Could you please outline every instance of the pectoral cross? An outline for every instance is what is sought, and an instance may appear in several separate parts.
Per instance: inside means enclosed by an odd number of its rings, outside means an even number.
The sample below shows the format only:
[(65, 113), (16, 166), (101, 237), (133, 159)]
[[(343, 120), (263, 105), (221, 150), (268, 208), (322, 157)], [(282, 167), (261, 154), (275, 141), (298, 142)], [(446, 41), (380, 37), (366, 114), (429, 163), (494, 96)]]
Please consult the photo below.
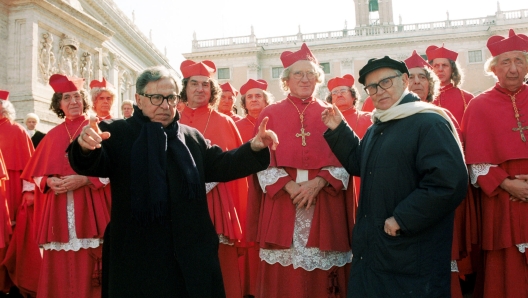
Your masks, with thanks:
[(306, 142), (305, 138), (306, 136), (310, 136), (310, 133), (309, 132), (305, 132), (304, 128), (302, 126), (300, 132), (302, 133), (296, 133), (295, 137), (301, 137), (302, 139), (302, 146), (306, 146)]
[(522, 125), (521, 121), (518, 120), (517, 123), (518, 123), (518, 127), (514, 128), (511, 129), (514, 131), (519, 131), (521, 136), (522, 141), (525, 142), (526, 142), (526, 139), (523, 130), (528, 130), (528, 126), (526, 126), (522, 127)]

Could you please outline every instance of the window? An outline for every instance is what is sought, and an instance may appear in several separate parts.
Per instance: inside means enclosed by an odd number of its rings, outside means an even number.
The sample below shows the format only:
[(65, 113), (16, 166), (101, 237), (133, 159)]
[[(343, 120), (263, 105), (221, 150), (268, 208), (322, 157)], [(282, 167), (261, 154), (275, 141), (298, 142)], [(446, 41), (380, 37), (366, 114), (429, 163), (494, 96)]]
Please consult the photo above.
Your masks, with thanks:
[(218, 71), (218, 79), (230, 79), (230, 73), (229, 68), (219, 68)]
[(284, 69), (283, 67), (272, 67), (272, 78), (277, 79), (275, 78), (280, 78), (281, 75)]
[(320, 65), (323, 70), (325, 74), (330, 74), (330, 64), (328, 63), (321, 63)]
[(482, 51), (480, 50), (477, 50), (473, 51), (469, 51), (468, 53), (469, 63), (475, 63), (482, 62)]

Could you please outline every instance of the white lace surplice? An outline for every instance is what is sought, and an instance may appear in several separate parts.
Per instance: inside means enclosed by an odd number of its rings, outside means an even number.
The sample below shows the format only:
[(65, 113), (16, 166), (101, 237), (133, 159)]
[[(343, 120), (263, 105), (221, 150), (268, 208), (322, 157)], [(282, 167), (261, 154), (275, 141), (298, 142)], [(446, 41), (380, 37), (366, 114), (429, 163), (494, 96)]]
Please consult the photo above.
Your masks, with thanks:
[[(333, 266), (341, 267), (352, 261), (352, 252), (322, 251), (318, 248), (310, 247), (306, 247), (310, 232), (315, 207), (311, 206), (307, 211), (305, 208), (297, 209), (294, 230), (292, 246), (288, 249), (260, 249), (259, 255), (261, 259), (269, 264), (279, 263), (283, 266), (293, 265), (293, 269), (302, 268), (308, 271), (312, 271), (315, 269), (329, 270)], [(280, 177), (284, 177), (288, 175), (284, 169), (280, 168), (269, 168), (258, 173), (259, 182), (264, 192), (266, 186), (276, 183)], [(343, 168), (329, 167), (324, 169), (329, 171), (333, 177), (342, 181), (345, 187), (348, 183), (349, 176)], [(297, 169), (297, 183), (308, 181), (308, 170)], [(343, 180), (347, 181), (346, 185)]]

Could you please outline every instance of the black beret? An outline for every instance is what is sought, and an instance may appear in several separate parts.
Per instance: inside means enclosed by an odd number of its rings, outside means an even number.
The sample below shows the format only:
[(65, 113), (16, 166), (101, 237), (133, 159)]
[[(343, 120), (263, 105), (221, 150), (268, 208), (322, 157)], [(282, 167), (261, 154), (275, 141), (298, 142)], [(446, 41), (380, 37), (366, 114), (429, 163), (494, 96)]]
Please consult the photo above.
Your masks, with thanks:
[(359, 74), (359, 80), (358, 80), (361, 84), (365, 85), (365, 80), (367, 75), (373, 71), (382, 68), (390, 68), (398, 70), (402, 73), (410, 74), (406, 65), (403, 61), (394, 60), (388, 56), (386, 56), (382, 58), (371, 58), (368, 62), (364, 67), (360, 69)]

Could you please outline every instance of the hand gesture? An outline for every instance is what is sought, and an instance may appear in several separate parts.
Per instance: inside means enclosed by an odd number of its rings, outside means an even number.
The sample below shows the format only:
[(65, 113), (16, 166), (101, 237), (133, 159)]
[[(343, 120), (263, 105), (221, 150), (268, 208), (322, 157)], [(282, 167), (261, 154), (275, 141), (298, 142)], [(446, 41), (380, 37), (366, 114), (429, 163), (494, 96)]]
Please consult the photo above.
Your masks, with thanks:
[(277, 135), (271, 130), (266, 130), (266, 125), (268, 122), (269, 118), (265, 117), (262, 121), (259, 127), (259, 130), (255, 137), (251, 141), (251, 147), (253, 151), (259, 151), (271, 145), (272, 145), (271, 149), (274, 151), (279, 143)]
[(97, 118), (94, 116), (90, 116), (90, 120), (89, 124), (83, 128), (79, 137), (77, 140), (82, 149), (82, 151), (86, 153), (97, 148), (101, 148), (101, 142), (109, 138), (111, 133), (107, 132), (102, 132), (99, 128), (97, 124)]
[(332, 106), (326, 108), (322, 113), (322, 120), (325, 125), (332, 130), (333, 130), (343, 121), (343, 117), (341, 113), (337, 107), (333, 103)]

